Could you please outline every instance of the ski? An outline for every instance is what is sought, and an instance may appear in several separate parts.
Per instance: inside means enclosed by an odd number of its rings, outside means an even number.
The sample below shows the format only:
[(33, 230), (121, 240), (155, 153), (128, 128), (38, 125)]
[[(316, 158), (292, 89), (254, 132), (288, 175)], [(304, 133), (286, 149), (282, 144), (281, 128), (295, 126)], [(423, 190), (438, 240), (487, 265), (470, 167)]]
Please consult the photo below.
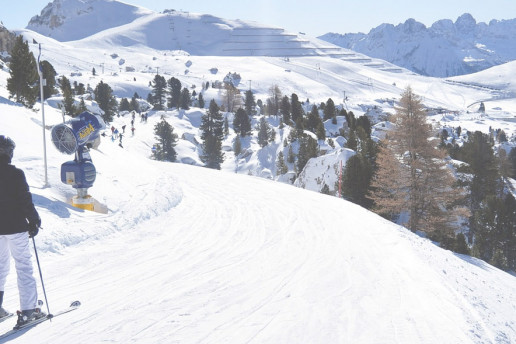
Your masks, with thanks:
[(8, 314), (0, 318), (0, 323), (14, 316), (14, 313), (8, 313)]
[(81, 303), (79, 301), (75, 301), (70, 304), (70, 306), (66, 308), (52, 314), (49, 314), (43, 317), (36, 319), (25, 324), (20, 326), (16, 326), (12, 329), (1, 335), (0, 336), (0, 340), (4, 339), (14, 334), (24, 330), (27, 330), (41, 323), (54, 318), (58, 316), (72, 311), (80, 307)]

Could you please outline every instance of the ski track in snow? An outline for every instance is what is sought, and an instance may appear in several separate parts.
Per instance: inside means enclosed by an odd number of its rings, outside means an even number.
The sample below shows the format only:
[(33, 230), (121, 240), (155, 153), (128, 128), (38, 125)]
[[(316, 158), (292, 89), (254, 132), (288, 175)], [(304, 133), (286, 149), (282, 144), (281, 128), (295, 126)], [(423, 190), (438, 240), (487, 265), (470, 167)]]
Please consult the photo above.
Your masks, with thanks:
[[(123, 202), (112, 215), (121, 229), (99, 240), (79, 243), (45, 259), (47, 293), (51, 296), (51, 307), (79, 298), (83, 303), (81, 309), (52, 325), (41, 325), (25, 334), (19, 341), (41, 338), (51, 343), (67, 343), (74, 332), (80, 340), (91, 342), (142, 343), (258, 343), (312, 342), (327, 343), (351, 342), (356, 343), (496, 343), (483, 321), (478, 306), (471, 305), (468, 297), (459, 295), (454, 285), (440, 285), (443, 280), (431, 266), (437, 247), (378, 218), (362, 223), (366, 211), (352, 204), (342, 208), (344, 201), (256, 178), (176, 164), (172, 164), (164, 175), (175, 188), (163, 189), (165, 199), (175, 199), (170, 193), (181, 191), (183, 198), (171, 208), (149, 214), (142, 210), (154, 204), (146, 192), (141, 199)], [(464, 305), (459, 309), (453, 305), (456, 297)], [(129, 209), (138, 209), (135, 216), (127, 217)], [(140, 183), (137, 189), (146, 190), (148, 183)], [(463, 336), (469, 326), (472, 332), (470, 338)], [(314, 211), (305, 213), (307, 201)], [(417, 263), (423, 259), (428, 260), (428, 266)], [(487, 337), (494, 340), (474, 340)], [(458, 265), (464, 261), (454, 258)]]

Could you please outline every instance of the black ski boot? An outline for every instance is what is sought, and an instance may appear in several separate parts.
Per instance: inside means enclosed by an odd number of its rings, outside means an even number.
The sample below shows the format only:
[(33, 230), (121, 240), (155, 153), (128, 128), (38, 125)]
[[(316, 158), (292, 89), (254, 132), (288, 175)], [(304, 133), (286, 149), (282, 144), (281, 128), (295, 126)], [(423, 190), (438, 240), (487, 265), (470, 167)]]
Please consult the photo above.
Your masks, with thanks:
[(34, 309), (19, 311), (17, 311), (18, 318), (17, 323), (15, 327), (21, 327), (26, 324), (37, 319), (41, 318), (46, 316), (46, 313), (42, 312), (40, 308), (36, 308)]

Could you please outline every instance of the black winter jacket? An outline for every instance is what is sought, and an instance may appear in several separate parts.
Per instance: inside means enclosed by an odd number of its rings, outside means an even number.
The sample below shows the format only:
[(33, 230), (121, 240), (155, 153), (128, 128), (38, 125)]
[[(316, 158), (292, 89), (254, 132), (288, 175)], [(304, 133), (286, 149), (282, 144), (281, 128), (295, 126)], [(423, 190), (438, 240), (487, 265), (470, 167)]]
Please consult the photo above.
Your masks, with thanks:
[(27, 182), (23, 171), (7, 163), (2, 159), (0, 159), (0, 235), (19, 233), (25, 232), (29, 230), (29, 224), (39, 224), (40, 220), (39, 215), (34, 206)]

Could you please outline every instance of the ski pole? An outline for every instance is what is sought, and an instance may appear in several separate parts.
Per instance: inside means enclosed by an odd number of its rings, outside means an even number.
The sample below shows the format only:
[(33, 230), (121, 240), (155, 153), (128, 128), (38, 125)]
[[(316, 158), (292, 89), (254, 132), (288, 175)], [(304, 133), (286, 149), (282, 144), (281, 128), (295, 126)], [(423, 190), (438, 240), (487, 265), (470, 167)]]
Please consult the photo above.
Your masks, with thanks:
[(47, 308), (47, 313), (51, 321), (51, 315), (48, 302), (45, 288), (43, 278), (41, 269), (35, 241), (34, 237), (32, 237), (36, 259), (38, 267), (40, 277), (45, 301)]

